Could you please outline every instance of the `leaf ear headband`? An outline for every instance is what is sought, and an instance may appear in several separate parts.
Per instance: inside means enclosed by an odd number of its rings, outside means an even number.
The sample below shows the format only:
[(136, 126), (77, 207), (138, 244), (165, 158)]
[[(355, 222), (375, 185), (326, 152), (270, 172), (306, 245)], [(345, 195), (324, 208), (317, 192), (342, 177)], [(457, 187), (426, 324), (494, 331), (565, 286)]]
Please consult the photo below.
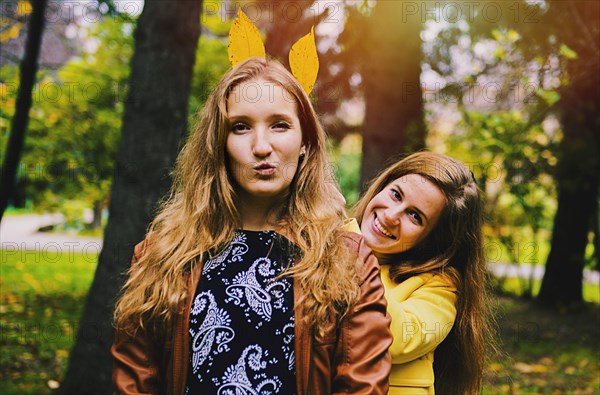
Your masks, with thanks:
[[(230, 62), (234, 66), (249, 58), (254, 57), (266, 58), (266, 51), (258, 30), (252, 22), (240, 8), (238, 14), (232, 25), (229, 34), (228, 54)], [(297, 41), (291, 48), (289, 54), (289, 61), (291, 72), (306, 92), (309, 95), (315, 84), (319, 68), (319, 63), (315, 41), (314, 30), (314, 26), (309, 33)]]

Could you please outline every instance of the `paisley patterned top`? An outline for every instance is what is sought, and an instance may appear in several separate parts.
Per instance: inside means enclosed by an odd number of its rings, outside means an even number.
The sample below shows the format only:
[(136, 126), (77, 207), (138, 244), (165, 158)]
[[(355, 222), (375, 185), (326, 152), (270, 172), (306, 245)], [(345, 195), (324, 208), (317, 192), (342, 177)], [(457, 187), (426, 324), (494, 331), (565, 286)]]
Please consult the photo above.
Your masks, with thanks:
[(195, 294), (190, 316), (190, 356), (186, 395), (206, 394), (229, 395), (290, 395), (296, 392), (294, 345), (294, 313), (293, 282), (291, 278), (276, 278), (284, 269), (292, 265), (298, 250), (294, 244), (274, 231), (242, 231), (236, 231), (232, 241), (222, 253), (204, 263), (201, 278)]

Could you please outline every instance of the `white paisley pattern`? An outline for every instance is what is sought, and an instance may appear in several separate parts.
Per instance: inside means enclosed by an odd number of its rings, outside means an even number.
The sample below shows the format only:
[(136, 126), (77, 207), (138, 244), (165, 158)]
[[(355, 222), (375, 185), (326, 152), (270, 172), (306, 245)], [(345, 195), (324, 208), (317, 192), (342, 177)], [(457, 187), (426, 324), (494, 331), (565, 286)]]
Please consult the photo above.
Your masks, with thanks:
[(296, 393), (294, 326), (294, 303), (293, 280), (289, 277), (278, 277), (281, 273), (293, 264), (297, 246), (274, 231), (243, 231), (236, 231), (233, 240), (222, 253), (204, 263), (191, 308), (189, 321), (190, 353), (185, 393), (191, 395), (203, 394), (212, 395), (292, 395)]
[(206, 291), (198, 294), (195, 299), (191, 311), (190, 319), (192, 323), (197, 323), (200, 314), (206, 311), (206, 315), (199, 328), (196, 332), (193, 325), (190, 326), (190, 330), (192, 353), (192, 363), (193, 373), (197, 374), (199, 381), (203, 380), (201, 374), (198, 372), (203, 364), (208, 361), (208, 366), (212, 365), (213, 356), (229, 350), (227, 343), (231, 342), (235, 337), (235, 333), (231, 326), (231, 320), (228, 313), (224, 310), (218, 308), (214, 297), (210, 291)]
[[(223, 252), (215, 257), (205, 262), (202, 269), (202, 276), (208, 276), (210, 279), (210, 272), (218, 268), (222, 269), (216, 274), (220, 274), (225, 263), (230, 262), (238, 262), (242, 260), (242, 256), (250, 249), (246, 243), (246, 235), (240, 232), (235, 232), (233, 240), (231, 242)], [(225, 262), (228, 257), (230, 258)]]
[[(259, 316), (262, 320), (257, 323), (257, 328), (261, 326), (263, 321), (270, 321), (273, 309), (279, 309), (284, 312), (288, 310), (284, 303), (284, 295), (290, 288), (290, 283), (287, 279), (272, 280), (278, 273), (272, 267), (272, 262), (268, 257), (257, 259), (246, 272), (242, 271), (235, 276), (232, 281), (233, 284), (227, 286), (226, 293), (231, 297), (225, 301), (230, 302), (245, 308), (246, 315), (249, 316), (250, 309)], [(261, 284), (258, 278), (262, 278), (266, 285)], [(226, 284), (229, 282), (224, 278)]]
[(294, 315), (290, 315), (290, 322), (285, 325), (281, 330), (276, 330), (275, 334), (279, 336), (283, 335), (283, 343), (282, 350), (286, 359), (288, 363), (288, 370), (293, 371), (295, 367), (295, 355), (294, 332)]
[(282, 384), (277, 376), (270, 378), (260, 372), (266, 368), (268, 363), (276, 363), (276, 360), (268, 362), (262, 359), (268, 356), (268, 350), (263, 353), (263, 349), (258, 345), (251, 345), (245, 348), (236, 365), (229, 366), (221, 379), (221, 383), (215, 382), (219, 385), (217, 395), (269, 395), (278, 392)]

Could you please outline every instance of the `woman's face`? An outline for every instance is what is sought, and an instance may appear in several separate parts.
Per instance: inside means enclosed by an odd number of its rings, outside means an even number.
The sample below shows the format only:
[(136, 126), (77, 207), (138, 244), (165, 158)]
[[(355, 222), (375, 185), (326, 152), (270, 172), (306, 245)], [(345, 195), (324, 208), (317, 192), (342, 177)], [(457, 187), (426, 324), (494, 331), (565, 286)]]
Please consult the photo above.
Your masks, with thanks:
[(276, 84), (259, 79), (241, 83), (232, 91), (227, 101), (228, 120), (229, 130), (226, 143), (226, 151), (228, 155), (229, 168), (240, 189), (238, 193), (242, 203), (248, 204), (259, 197), (263, 204), (270, 200), (274, 201), (286, 194), (297, 169), (302, 145), (302, 133), (296, 107), (296, 102), (292, 95)]
[(445, 198), (441, 190), (435, 185), (424, 177), (414, 174), (408, 174), (391, 182), (368, 203), (362, 220), (361, 231), (366, 242), (376, 255), (395, 254), (409, 250), (419, 244), (434, 229), (445, 206)]

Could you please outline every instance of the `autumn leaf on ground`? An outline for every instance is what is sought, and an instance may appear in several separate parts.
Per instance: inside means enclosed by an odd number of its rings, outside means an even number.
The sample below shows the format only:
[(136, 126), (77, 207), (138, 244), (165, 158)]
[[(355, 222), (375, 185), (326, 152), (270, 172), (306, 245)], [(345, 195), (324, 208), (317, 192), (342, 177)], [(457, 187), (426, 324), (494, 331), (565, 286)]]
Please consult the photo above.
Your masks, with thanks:
[(517, 362), (514, 366), (519, 372), (527, 374), (528, 373), (542, 373), (547, 371), (548, 370), (546, 366), (539, 364), (528, 364), (521, 362)]

